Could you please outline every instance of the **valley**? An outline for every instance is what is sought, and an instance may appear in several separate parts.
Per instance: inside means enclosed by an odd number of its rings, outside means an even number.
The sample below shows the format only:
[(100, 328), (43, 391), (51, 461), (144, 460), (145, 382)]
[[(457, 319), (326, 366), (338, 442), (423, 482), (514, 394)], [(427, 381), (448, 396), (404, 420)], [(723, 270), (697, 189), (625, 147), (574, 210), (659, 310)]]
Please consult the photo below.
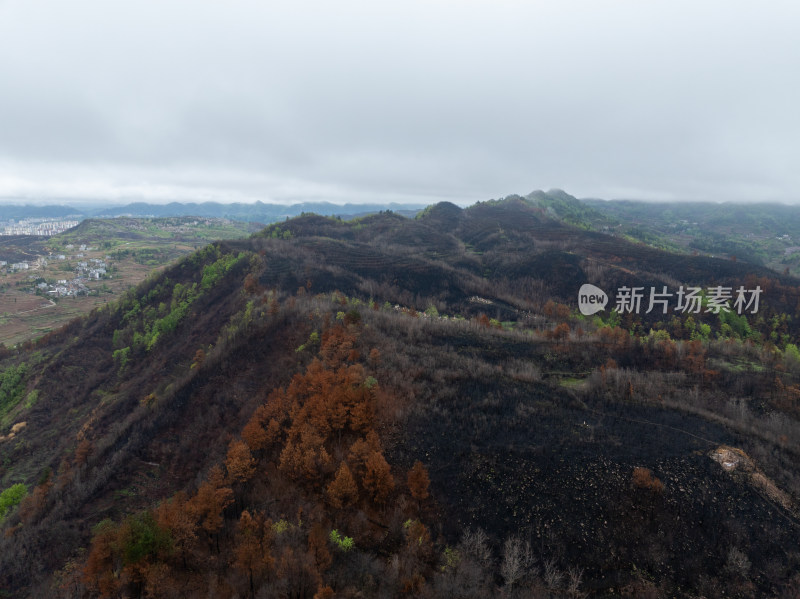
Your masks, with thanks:
[(0, 343), (10, 346), (42, 336), (69, 321), (107, 303), (142, 281), (150, 274), (212, 240), (244, 236), (260, 228), (255, 225), (210, 219), (184, 218), (162, 219), (132, 219), (119, 218), (111, 220), (88, 220), (63, 233), (47, 237), (35, 236), (0, 236)]

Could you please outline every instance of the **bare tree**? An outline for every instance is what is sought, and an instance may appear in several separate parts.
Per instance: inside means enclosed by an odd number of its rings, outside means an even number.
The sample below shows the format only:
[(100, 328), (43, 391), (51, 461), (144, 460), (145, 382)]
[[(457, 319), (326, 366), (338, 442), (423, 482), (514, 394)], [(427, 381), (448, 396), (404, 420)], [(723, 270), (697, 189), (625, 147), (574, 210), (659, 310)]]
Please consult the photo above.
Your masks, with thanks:
[(725, 567), (726, 571), (733, 575), (737, 575), (746, 578), (749, 572), (751, 566), (751, 562), (745, 553), (736, 547), (731, 547), (728, 552)]
[(491, 595), (494, 588), (492, 569), (492, 556), (487, 536), (481, 529), (465, 531), (460, 544), (453, 550), (446, 551), (444, 563), (434, 582), (436, 597), (456, 599), (480, 599)]
[(489, 568), (492, 563), (491, 549), (488, 542), (488, 537), (484, 531), (480, 528), (473, 530), (469, 530), (464, 533), (460, 546), (463, 551), (472, 556), (483, 568)]
[(576, 567), (570, 567), (567, 573), (566, 592), (568, 597), (579, 599), (586, 597), (587, 593), (581, 591), (580, 587), (582, 583), (583, 570)]
[(517, 537), (509, 537), (504, 544), (504, 551), (500, 571), (505, 583), (506, 587), (510, 588), (522, 581), (525, 577), (529, 575), (535, 563), (535, 558), (531, 550), (529, 542), (523, 542)]
[(553, 559), (549, 559), (544, 562), (543, 580), (550, 591), (555, 591), (561, 588), (564, 578), (564, 574), (558, 569), (554, 560)]

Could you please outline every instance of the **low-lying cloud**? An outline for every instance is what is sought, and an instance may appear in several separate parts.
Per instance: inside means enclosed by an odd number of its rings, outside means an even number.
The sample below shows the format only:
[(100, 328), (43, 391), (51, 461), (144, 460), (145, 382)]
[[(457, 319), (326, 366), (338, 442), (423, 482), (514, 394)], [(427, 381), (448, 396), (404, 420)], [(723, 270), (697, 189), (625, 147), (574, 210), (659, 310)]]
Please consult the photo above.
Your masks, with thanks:
[(794, 158), (800, 154), (800, 80), (800, 48), (796, 42), (800, 8), (791, 2), (636, 2), (484, 3), (407, 2), (394, 4), (360, 2), (163, 2), (111, 3), (101, 0), (68, 2), (0, 1), (0, 198), (43, 198), (260, 201), (470, 201), (558, 186), (578, 196), (730, 200), (797, 200), (800, 179)]

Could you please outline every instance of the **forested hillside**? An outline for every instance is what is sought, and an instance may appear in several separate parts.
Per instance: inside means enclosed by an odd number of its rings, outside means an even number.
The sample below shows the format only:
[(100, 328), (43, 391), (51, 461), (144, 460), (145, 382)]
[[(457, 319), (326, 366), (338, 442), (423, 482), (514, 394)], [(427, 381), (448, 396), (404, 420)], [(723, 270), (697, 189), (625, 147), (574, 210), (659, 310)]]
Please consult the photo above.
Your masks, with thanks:
[[(782, 597), (798, 597), (800, 588), (800, 351), (797, 346), (800, 281), (753, 264), (666, 252), (565, 222), (563, 207), (514, 196), (464, 209), (445, 202), (428, 208), (413, 220), (388, 212), (348, 221), (307, 214), (272, 226), (246, 240), (214, 243), (153, 276), (119, 300), (36, 341), (2, 352), (0, 399), (0, 587), (9, 597)], [(610, 292), (621, 286), (759, 286), (763, 292), (758, 314), (602, 313), (587, 318), (577, 311), (577, 290), (586, 282)]]
[(603, 223), (601, 218), (585, 219), (592, 223), (645, 242), (691, 253), (704, 253), (768, 266), (780, 272), (790, 271), (796, 275), (800, 259), (800, 214), (794, 205), (767, 203), (653, 202), (585, 200), (583, 204), (586, 210), (594, 211), (608, 221)]

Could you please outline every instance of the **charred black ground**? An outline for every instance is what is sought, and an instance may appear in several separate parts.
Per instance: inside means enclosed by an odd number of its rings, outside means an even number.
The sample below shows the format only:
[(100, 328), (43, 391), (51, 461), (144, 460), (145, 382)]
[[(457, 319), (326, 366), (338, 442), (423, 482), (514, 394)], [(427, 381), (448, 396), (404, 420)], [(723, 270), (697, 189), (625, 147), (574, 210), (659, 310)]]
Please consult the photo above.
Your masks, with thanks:
[[(668, 253), (624, 239), (578, 228), (519, 197), (463, 209), (448, 203), (435, 205), (413, 220), (387, 212), (349, 221), (306, 215), (270, 227), (248, 239), (210, 245), (142, 284), (116, 303), (33, 343), (3, 352), (0, 490), (24, 483), (29, 495), (5, 517), (0, 545), (0, 586), (11, 596), (158, 596), (148, 579), (166, 571), (189, 586), (204, 571), (220, 596), (580, 596), (795, 596), (800, 565), (800, 469), (800, 362), (796, 359), (798, 280), (740, 261)], [(230, 463), (230, 450), (259, 407), (276, 402), (274, 392), (324, 358), (336, 334), (352, 345), (342, 362), (357, 369), (372, 397), (370, 420), (394, 479), (390, 496), (369, 495), (370, 481), (356, 477), (359, 497), (345, 510), (325, 491), (338, 470), (321, 464), (318, 484), (296, 479), (276, 450), (250, 448), (264, 480), (229, 483), (234, 501), (223, 509), (215, 541), (182, 556), (156, 547), (141, 555), (122, 552), (110, 571), (115, 591), (98, 583), (97, 546), (108, 535), (142, 522), (178, 492), (201, 493), (215, 464)], [(661, 315), (585, 318), (575, 312), (575, 295), (586, 281), (608, 289), (621, 285), (763, 285), (765, 304), (743, 335), (724, 328), (716, 315)], [(271, 533), (274, 564), (254, 579), (237, 570), (242, 513), (247, 510), (294, 527)], [(418, 460), (430, 475), (430, 498), (418, 499), (405, 477)], [(359, 469), (343, 442), (358, 432), (355, 427), (325, 441), (333, 459)], [(352, 532), (356, 549), (350, 554), (330, 539), (326, 559), (318, 544), (333, 529)], [(523, 573), (512, 577), (509, 539), (531, 549)], [(727, 470), (711, 455), (727, 447), (741, 460)], [(289, 443), (301, 402), (279, 426)]]

